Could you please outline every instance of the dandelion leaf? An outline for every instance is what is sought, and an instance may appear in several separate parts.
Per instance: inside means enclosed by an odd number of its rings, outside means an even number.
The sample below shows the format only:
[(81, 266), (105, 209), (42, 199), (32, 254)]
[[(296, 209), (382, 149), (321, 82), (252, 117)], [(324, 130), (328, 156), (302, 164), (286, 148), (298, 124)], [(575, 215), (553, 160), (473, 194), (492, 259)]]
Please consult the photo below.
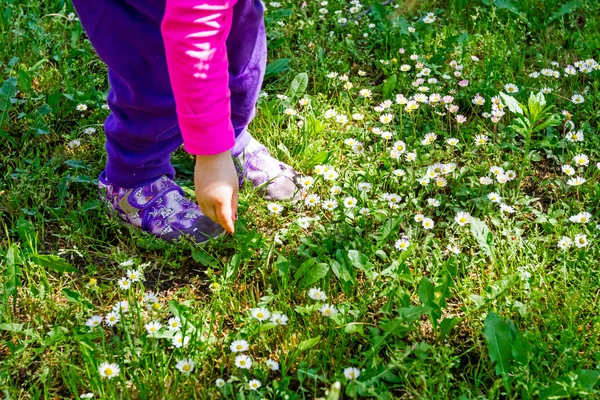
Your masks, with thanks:
[(484, 323), (484, 335), (486, 340), (491, 361), (496, 364), (496, 374), (505, 374), (510, 372), (512, 359), (512, 346), (510, 336), (509, 328), (506, 323), (499, 318), (494, 312), (490, 311), (487, 316)]

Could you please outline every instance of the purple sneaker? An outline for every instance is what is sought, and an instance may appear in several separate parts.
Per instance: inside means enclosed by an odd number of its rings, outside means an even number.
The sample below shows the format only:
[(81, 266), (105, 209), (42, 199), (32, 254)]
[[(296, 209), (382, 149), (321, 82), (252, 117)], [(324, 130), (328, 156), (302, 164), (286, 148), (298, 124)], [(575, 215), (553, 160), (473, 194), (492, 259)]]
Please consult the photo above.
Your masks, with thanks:
[(189, 236), (198, 243), (205, 242), (224, 233), (222, 227), (203, 215), (196, 203), (184, 197), (183, 189), (165, 175), (152, 183), (136, 189), (128, 189), (120, 188), (110, 183), (103, 172), (99, 178), (100, 198), (107, 203), (112, 212), (115, 212), (125, 222), (164, 240), (175, 241), (185, 235)]
[(252, 138), (241, 154), (236, 158), (241, 166), (240, 183), (245, 179), (251, 182), (254, 188), (258, 189), (259, 193), (264, 196), (267, 200), (298, 200), (302, 195), (301, 185), (299, 183), (299, 175), (292, 167), (272, 157), (264, 146)]

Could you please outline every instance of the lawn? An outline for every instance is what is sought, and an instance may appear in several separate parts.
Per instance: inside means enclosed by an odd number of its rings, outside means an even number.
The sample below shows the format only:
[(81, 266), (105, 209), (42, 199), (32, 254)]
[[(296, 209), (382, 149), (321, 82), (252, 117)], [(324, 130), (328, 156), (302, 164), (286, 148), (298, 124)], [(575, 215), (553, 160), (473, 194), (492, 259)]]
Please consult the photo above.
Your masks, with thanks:
[[(313, 1), (285, 0), (265, 4), (270, 56), (256, 118), (249, 129), (272, 153), (301, 172), (306, 197), (297, 202), (268, 203), (249, 187), (242, 188), (236, 234), (201, 246), (187, 242), (169, 244), (129, 228), (110, 217), (98, 197), (97, 178), (105, 163), (103, 123), (108, 114), (106, 69), (93, 50), (69, 1), (4, 0), (0, 8), (0, 217), (0, 389), (5, 399), (177, 399), (200, 398), (272, 399), (357, 398), (398, 399), (600, 399), (600, 135), (600, 2), (594, 0)], [(193, 197), (193, 158), (180, 149), (173, 156), (177, 182)]]

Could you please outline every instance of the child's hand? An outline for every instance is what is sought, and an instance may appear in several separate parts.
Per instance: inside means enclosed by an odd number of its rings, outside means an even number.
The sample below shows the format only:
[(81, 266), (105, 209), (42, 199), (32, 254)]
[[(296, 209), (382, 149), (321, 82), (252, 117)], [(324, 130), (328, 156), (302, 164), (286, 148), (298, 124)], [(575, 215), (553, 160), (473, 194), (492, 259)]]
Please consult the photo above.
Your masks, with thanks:
[(203, 213), (215, 222), (221, 225), (225, 230), (231, 234), (234, 232), (234, 221), (237, 214), (239, 182), (237, 174), (230, 151), (228, 151), (214, 155), (196, 156), (195, 175), (194, 177), (196, 197), (200, 208)]

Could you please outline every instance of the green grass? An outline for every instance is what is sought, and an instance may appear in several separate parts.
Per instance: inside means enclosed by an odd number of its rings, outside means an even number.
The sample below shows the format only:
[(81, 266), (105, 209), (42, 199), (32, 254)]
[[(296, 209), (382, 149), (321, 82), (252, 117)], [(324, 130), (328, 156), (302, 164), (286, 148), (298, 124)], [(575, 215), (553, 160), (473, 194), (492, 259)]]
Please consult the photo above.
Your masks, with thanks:
[[(600, 398), (600, 297), (599, 253), (600, 71), (565, 75), (565, 66), (600, 55), (600, 4), (591, 0), (511, 0), (399, 1), (384, 6), (365, 1), (360, 13), (351, 14), (349, 1), (330, 0), (323, 18), (320, 2), (281, 1), (281, 7), (267, 7), (270, 64), (252, 131), (277, 156), (316, 181), (308, 191), (326, 201), (334, 184), (342, 188), (335, 211), (284, 202), (284, 213), (270, 214), (267, 203), (247, 188), (242, 192), (235, 236), (201, 247), (188, 243), (169, 245), (111, 220), (97, 196), (96, 179), (106, 160), (102, 127), (107, 83), (105, 65), (97, 58), (78, 21), (66, 18), (73, 8), (67, 1), (8, 0), (0, 7), (0, 160), (0, 211), (4, 231), (0, 243), (0, 388), (6, 399), (75, 398), (90, 391), (97, 398), (304, 398), (503, 399)], [(414, 96), (419, 63), (431, 70), (428, 94), (452, 95), (458, 111), (452, 115), (442, 107), (423, 104), (413, 113), (395, 102), (397, 93)], [(520, 88), (513, 97), (524, 105), (544, 87), (550, 88), (544, 113), (527, 108), (529, 123), (504, 99), (505, 113), (496, 124), (480, 114), (491, 111), (491, 100), (511, 82)], [(180, 317), (188, 344), (178, 349), (172, 345), (173, 332), (163, 328), (152, 338), (143, 326), (152, 320), (165, 324), (174, 316)], [(86, 321), (93, 315), (105, 316), (118, 301), (128, 300), (130, 309), (114, 327), (87, 328)], [(192, 190), (193, 159), (180, 149), (173, 157), (179, 183)], [(418, 182), (435, 163), (456, 164), (443, 187)], [(517, 172), (514, 180), (485, 186), (478, 182), (494, 165)], [(252, 369), (237, 368), (230, 344), (241, 339), (248, 341)], [(287, 315), (286, 326), (255, 319), (250, 310), (261, 307)], [(146, 280), (122, 291), (117, 282), (131, 268), (141, 269)], [(114, 379), (101, 378), (98, 368), (102, 362), (116, 363), (121, 371)], [(401, 139), (417, 159), (392, 158), (391, 149)], [(559, 240), (586, 234), (587, 245), (559, 250)], [(561, 166), (568, 163), (587, 182), (571, 187)], [(315, 171), (319, 165), (330, 165), (340, 175), (331, 182)], [(187, 376), (175, 368), (179, 359), (193, 359), (196, 368)], [(495, 191), (515, 213), (504, 212), (487, 195)], [(463, 210), (472, 216), (471, 223), (460, 227), (454, 217)], [(568, 219), (584, 211), (592, 214), (589, 223), (574, 223)], [(327, 301), (312, 300), (308, 294), (312, 287), (323, 289)], [(339, 313), (327, 318), (318, 310), (325, 303), (334, 305)], [(560, 72), (560, 78), (529, 76), (546, 68)], [(588, 167), (574, 167), (573, 158), (580, 153), (589, 156)], [(414, 220), (418, 213), (435, 221), (431, 230)], [(403, 196), (395, 207), (382, 197), (386, 192)], [(567, 141), (567, 132), (582, 130), (584, 141)], [(360, 370), (358, 379), (348, 379), (343, 371), (351, 366)], [(404, 234), (411, 244), (404, 252), (394, 247)], [(149, 308), (143, 294), (155, 292), (159, 300)], [(391, 99), (392, 107), (380, 113), (373, 107)], [(280, 362), (278, 372), (266, 368), (269, 357)], [(378, 137), (376, 127), (393, 133), (390, 140)], [(453, 60), (464, 66), (461, 77), (454, 76)], [(486, 99), (483, 107), (471, 103), (477, 92)], [(428, 131), (438, 135), (431, 144), (421, 144)], [(355, 197), (357, 208), (345, 208), (344, 198)], [(475, 146), (476, 135), (487, 135), (487, 145)], [(428, 11), (438, 17), (431, 25), (422, 21)], [(253, 378), (263, 385), (255, 392), (247, 387)], [(581, 105), (569, 101), (577, 92), (585, 97)], [(359, 96), (360, 89), (372, 90), (372, 99)], [(360, 191), (359, 182), (371, 183), (371, 191)], [(392, 114), (390, 123), (379, 122), (381, 114)], [(364, 150), (358, 153), (349, 139), (360, 142)], [(457, 124), (455, 114), (465, 115), (467, 123)], [(447, 138), (460, 139), (456, 147), (446, 145)], [(574, 127), (569, 127), (562, 110), (568, 111)], [(85, 112), (76, 111), (78, 103), (88, 105)], [(438, 199), (439, 207), (430, 206), (428, 198)], [(344, 89), (344, 73), (353, 87)], [(398, 168), (406, 172), (402, 178), (393, 175)], [(366, 217), (357, 211), (364, 207), (371, 211)], [(457, 255), (446, 246), (458, 246)]]

